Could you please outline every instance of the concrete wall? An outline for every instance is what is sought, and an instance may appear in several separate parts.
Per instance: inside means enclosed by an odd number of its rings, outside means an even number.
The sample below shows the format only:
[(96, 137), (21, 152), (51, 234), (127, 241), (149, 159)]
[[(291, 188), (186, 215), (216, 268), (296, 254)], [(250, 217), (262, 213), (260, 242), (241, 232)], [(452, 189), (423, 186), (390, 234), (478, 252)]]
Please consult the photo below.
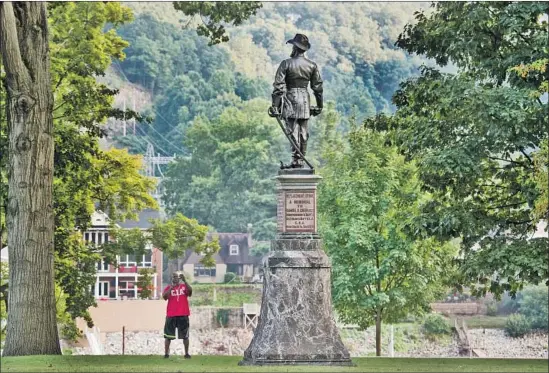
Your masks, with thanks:
[[(96, 326), (100, 329), (101, 333), (122, 331), (122, 326), (127, 331), (158, 331), (163, 330), (165, 319), (167, 302), (162, 300), (110, 300), (108, 301), (98, 301), (98, 307), (93, 307), (89, 309), (92, 318)], [(191, 307), (191, 312), (190, 321), (191, 327), (195, 329), (210, 328), (216, 328), (220, 326), (216, 320), (218, 309), (225, 309), (229, 310), (228, 324), (226, 327), (243, 327), (243, 314), (241, 308)], [(79, 319), (76, 323), (81, 330), (85, 330), (86, 325), (84, 321)]]

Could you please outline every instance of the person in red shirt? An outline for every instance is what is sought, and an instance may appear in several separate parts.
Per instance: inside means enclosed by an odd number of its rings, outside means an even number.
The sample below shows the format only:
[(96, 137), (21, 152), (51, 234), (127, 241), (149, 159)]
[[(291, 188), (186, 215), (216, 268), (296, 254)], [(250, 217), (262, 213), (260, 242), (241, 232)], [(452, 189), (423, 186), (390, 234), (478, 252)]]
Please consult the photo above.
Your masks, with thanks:
[(164, 300), (168, 300), (167, 307), (167, 314), (164, 328), (165, 346), (165, 358), (169, 358), (169, 349), (171, 341), (176, 338), (176, 328), (178, 337), (183, 340), (185, 351), (185, 358), (190, 360), (189, 349), (189, 318), (190, 312), (188, 299), (192, 294), (192, 288), (187, 282), (183, 274), (173, 273), (172, 278), (172, 284), (165, 288), (162, 295)]

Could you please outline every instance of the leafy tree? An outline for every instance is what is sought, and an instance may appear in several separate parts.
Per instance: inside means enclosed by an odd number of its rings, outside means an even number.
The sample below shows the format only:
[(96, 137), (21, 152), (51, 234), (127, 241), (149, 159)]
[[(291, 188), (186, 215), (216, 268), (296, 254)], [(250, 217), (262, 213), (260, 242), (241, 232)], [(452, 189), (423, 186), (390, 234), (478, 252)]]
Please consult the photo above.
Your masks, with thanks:
[(153, 286), (152, 284), (153, 280), (153, 276), (154, 270), (147, 268), (142, 268), (138, 271), (140, 276), (136, 284), (137, 287), (140, 291), (139, 295), (140, 299), (148, 299), (152, 296), (153, 290)]
[(416, 13), (416, 24), (406, 26), (397, 43), (402, 49), (434, 58), (441, 67), (453, 62), (458, 68), (457, 75), (443, 74), (435, 69), (423, 68), (421, 77), (404, 83), (393, 99), (397, 107), (395, 120), (388, 124), (394, 134), (392, 139), (406, 156), (417, 160), (423, 187), (434, 196), (421, 205), (421, 213), (415, 224), (419, 233), (445, 240), (452, 238), (461, 238), (461, 283), (472, 284), (475, 295), (491, 291), (498, 297), (507, 289), (513, 294), (528, 282), (536, 284), (549, 278), (547, 263), (549, 256), (547, 237), (532, 237), (541, 218), (546, 217), (546, 198), (542, 194), (547, 188), (543, 183), (548, 161), (540, 157), (547, 141), (546, 121), (549, 106), (540, 97), (546, 86), (544, 74), (547, 67), (547, 21), (540, 18), (547, 10), (546, 3), (467, 2), (463, 3), (437, 3), (429, 15), (423, 12)]
[(184, 144), (191, 156), (178, 158), (168, 170), (165, 183), (166, 193), (165, 200), (169, 213), (180, 212), (197, 220), (202, 224), (214, 226), (218, 231), (235, 232), (245, 232), (248, 223), (253, 222), (256, 237), (270, 237), (275, 228), (276, 202), (274, 196), (274, 184), (271, 179), (276, 173), (277, 166), (276, 159), (284, 159), (282, 155), (286, 152), (286, 141), (281, 132), (266, 112), (269, 103), (258, 99), (246, 102), (239, 102), (235, 107), (227, 108), (216, 118), (209, 120), (200, 116), (186, 132)]
[(167, 259), (175, 259), (180, 257), (185, 254), (188, 250), (192, 250), (202, 256), (201, 261), (204, 265), (209, 266), (215, 265), (214, 255), (218, 252), (220, 248), (218, 240), (216, 236), (211, 240), (207, 240), (208, 227), (199, 224), (197, 220), (189, 218), (177, 212), (173, 217), (164, 220), (156, 219), (151, 220), (152, 227), (144, 231), (138, 228), (130, 229), (129, 230), (113, 227), (110, 232), (113, 238), (110, 242), (103, 244), (104, 253), (127, 254), (134, 254), (138, 256), (144, 255), (151, 245), (161, 250)]
[(520, 307), (519, 312), (522, 316), (523, 314), (534, 330), (542, 330), (547, 331), (549, 327), (549, 307), (548, 303), (549, 293), (546, 286), (540, 285), (536, 286), (531, 286), (525, 287), (521, 293), (521, 298), (519, 302)]
[(325, 246), (333, 264), (333, 299), (335, 308), (343, 321), (356, 323), (363, 329), (375, 324), (376, 330), (376, 356), (381, 355), (381, 322), (398, 322), (409, 314), (420, 315), (429, 310), (429, 303), (443, 294), (445, 277), (449, 272), (455, 251), (452, 245), (429, 238), (416, 237), (410, 229), (411, 219), (417, 212), (419, 202), (431, 199), (428, 195), (421, 193), (416, 166), (398, 155), (396, 147), (387, 145), (386, 135), (363, 128), (353, 128), (348, 136), (348, 148), (330, 150), (327, 156), (327, 164), (322, 170), (323, 180), (319, 187), (319, 215)]
[[(138, 211), (146, 207), (155, 207), (156, 203), (149, 193), (154, 187), (155, 182), (140, 175), (142, 164), (139, 156), (132, 156), (121, 150), (101, 150), (98, 141), (104, 134), (102, 124), (108, 117), (121, 118), (141, 117), (131, 111), (123, 112), (112, 107), (116, 92), (97, 82), (95, 77), (104, 73), (113, 58), (124, 58), (123, 49), (127, 44), (111, 29), (105, 31), (105, 24), (117, 25), (131, 20), (131, 11), (117, 3), (65, 3), (49, 3), (48, 21), (50, 25), (51, 74), (54, 97), (53, 109), (55, 136), (53, 200), (55, 232), (54, 261), (56, 282), (65, 298), (64, 308), (72, 320), (81, 316), (93, 325), (88, 312), (89, 307), (95, 305), (95, 300), (89, 289), (95, 281), (96, 263), (104, 254), (114, 261), (115, 253), (109, 253), (85, 243), (80, 232), (89, 226), (92, 213), (97, 206), (107, 212), (114, 221), (134, 217)], [(0, 103), (5, 103), (5, 90), (0, 92)], [(3, 119), (0, 124), (2, 132), (7, 126)], [(74, 323), (66, 327), (77, 332)], [(4, 156), (1, 164), (5, 164)]]
[[(417, 73), (418, 58), (410, 57), (393, 45), (397, 35), (418, 5), (410, 4), (398, 8), (366, 3), (346, 4), (325, 3), (321, 8), (307, 3), (277, 4), (265, 3), (254, 15), (248, 14), (248, 21), (237, 26), (225, 21), (225, 36), (231, 38), (225, 43), (210, 46), (213, 34), (198, 36), (194, 30), (203, 22), (198, 13), (204, 15), (204, 22), (208, 23), (208, 12), (226, 12), (220, 8), (232, 7), (237, 13), (243, 5), (239, 3), (204, 3), (188, 2), (175, 5), (189, 10), (184, 14), (180, 12), (186, 30), (179, 30), (172, 14), (162, 16), (144, 3), (128, 3), (139, 14), (136, 21), (117, 30), (131, 44), (125, 51), (128, 57), (120, 63), (120, 69), (131, 82), (139, 84), (153, 91), (155, 104), (150, 114), (155, 118), (153, 125), (139, 125), (138, 137), (151, 142), (160, 153), (167, 155), (189, 153), (182, 144), (185, 131), (199, 114), (213, 120), (224, 108), (235, 104), (228, 98), (235, 94), (243, 100), (269, 97), (274, 73), (281, 60), (288, 57), (289, 49), (285, 42), (297, 32), (304, 32), (310, 35), (314, 46), (308, 53), (323, 69), (322, 74), (325, 81), (325, 99), (335, 101), (337, 110), (344, 116), (355, 115), (358, 120), (375, 114), (395, 110), (389, 100), (401, 79)], [(116, 137), (118, 146), (130, 146), (133, 153), (142, 151), (147, 147), (133, 136)]]
[(106, 24), (118, 26), (132, 19), (131, 11), (118, 3), (84, 3), (68, 2), (49, 4), (49, 22), (51, 26), (52, 74), (55, 90), (54, 124), (56, 138), (54, 195), (55, 223), (55, 265), (57, 282), (66, 296), (66, 309), (72, 319), (83, 317), (90, 326), (94, 325), (87, 310), (96, 303), (94, 297), (89, 288), (95, 281), (96, 264), (104, 255), (114, 264), (116, 254), (85, 243), (80, 232), (86, 230), (91, 222), (91, 215), (96, 208), (106, 212), (113, 221), (134, 218), (141, 209), (157, 206), (150, 194), (156, 182), (140, 175), (142, 164), (140, 157), (129, 155), (125, 150), (100, 150), (98, 139), (104, 135), (103, 124), (107, 118), (138, 117), (136, 113), (113, 108), (114, 96), (117, 92), (98, 82), (95, 76), (104, 74), (113, 59), (124, 59), (123, 49), (128, 45), (113, 29), (105, 29)]
[(235, 26), (239, 26), (248, 18), (256, 13), (257, 9), (261, 8), (262, 4), (259, 2), (173, 2), (174, 8), (182, 12), (186, 15), (192, 16), (197, 15), (202, 19), (203, 24), (197, 27), (197, 31), (199, 35), (208, 37), (210, 40), (210, 45), (228, 41), (230, 37), (226, 34), (226, 30), (223, 24), (230, 23)]
[(9, 297), (9, 309), (4, 356), (13, 356), (43, 354), (61, 354), (55, 315), (54, 273), (53, 266), (54, 237), (53, 210), (53, 156), (54, 148), (53, 125), (53, 99), (50, 69), (50, 51), (48, 45), (49, 30), (45, 3), (4, 3), (0, 3), (0, 50), (6, 75), (2, 82), (2, 88), (6, 90), (6, 98), (9, 158), (7, 223), (10, 264), (9, 283), (13, 290)]

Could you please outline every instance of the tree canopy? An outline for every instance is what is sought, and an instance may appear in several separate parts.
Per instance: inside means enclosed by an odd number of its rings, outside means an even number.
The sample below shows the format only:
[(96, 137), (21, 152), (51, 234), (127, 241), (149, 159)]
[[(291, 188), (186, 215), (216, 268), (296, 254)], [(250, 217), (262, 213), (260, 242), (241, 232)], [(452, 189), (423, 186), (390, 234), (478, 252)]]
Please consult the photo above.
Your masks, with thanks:
[(387, 146), (386, 135), (362, 127), (351, 130), (348, 137), (348, 145), (344, 150), (336, 149), (328, 152), (326, 166), (320, 171), (324, 178), (319, 188), (319, 216), (326, 249), (333, 262), (333, 303), (342, 321), (358, 324), (363, 329), (376, 324), (376, 350), (379, 357), (381, 350), (381, 322), (397, 322), (410, 315), (420, 315), (429, 310), (429, 304), (443, 294), (448, 276), (452, 271), (452, 260), (457, 251), (453, 245), (430, 238), (417, 237), (410, 228), (413, 218), (417, 214), (420, 201), (429, 201), (430, 195), (421, 192), (416, 166), (413, 162), (406, 162), (403, 156), (399, 155), (395, 146)]
[(407, 25), (396, 44), (408, 51), (434, 58), (441, 67), (451, 62), (459, 68), (457, 74), (445, 74), (434, 68), (423, 68), (421, 76), (404, 83), (394, 97), (397, 110), (394, 118), (377, 129), (392, 129), (392, 139), (406, 156), (417, 161), (424, 190), (433, 194), (434, 198), (424, 203), (416, 220), (417, 231), (442, 239), (460, 238), (463, 254), (461, 261), (462, 284), (472, 283), (474, 291), (483, 295), (488, 290), (499, 296), (505, 289), (514, 293), (527, 282), (536, 283), (549, 279), (547, 264), (549, 257), (547, 237), (533, 237), (541, 218), (547, 218), (546, 187), (542, 185), (547, 171), (547, 158), (542, 156), (546, 150), (548, 105), (540, 96), (547, 89), (544, 74), (547, 67), (547, 21), (540, 18), (548, 10), (544, 3), (494, 3), (469, 2), (465, 3), (437, 3), (431, 14), (417, 13), (415, 25)]

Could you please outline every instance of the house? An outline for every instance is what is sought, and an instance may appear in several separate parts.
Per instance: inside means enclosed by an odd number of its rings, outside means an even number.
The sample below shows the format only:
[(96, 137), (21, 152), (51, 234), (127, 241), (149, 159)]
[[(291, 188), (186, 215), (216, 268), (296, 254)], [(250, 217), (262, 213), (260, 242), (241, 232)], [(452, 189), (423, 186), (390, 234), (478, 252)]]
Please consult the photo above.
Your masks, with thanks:
[(7, 263), (9, 261), (8, 248), (7, 246), (0, 250), (0, 262), (5, 262)]
[(215, 234), (218, 237), (220, 246), (220, 251), (214, 255), (216, 266), (210, 268), (206, 267), (200, 263), (202, 257), (191, 250), (187, 250), (184, 257), (170, 261), (169, 265), (170, 271), (178, 270), (192, 276), (194, 282), (203, 283), (220, 283), (224, 282), (225, 274), (229, 272), (235, 273), (243, 282), (249, 282), (258, 272), (260, 259), (254, 256), (250, 253), (253, 244), (251, 232), (246, 233), (222, 233), (208, 234), (207, 239), (211, 240)]
[[(161, 294), (163, 262), (162, 251), (151, 246), (148, 253), (139, 258), (134, 255), (117, 256), (118, 267), (109, 264), (104, 260), (97, 263), (97, 270), (95, 287), (92, 289), (94, 294), (97, 299), (137, 299), (141, 289), (136, 284), (140, 275), (137, 271), (142, 268), (150, 268), (154, 269), (152, 284), (153, 287), (152, 298), (159, 298)], [(96, 211), (92, 216), (92, 222), (91, 227), (83, 234), (85, 242), (90, 242), (99, 245), (110, 240), (108, 232), (110, 222), (108, 217), (103, 211)], [(116, 223), (117, 226), (124, 229), (138, 228), (144, 230), (151, 227), (150, 218), (156, 219), (161, 217), (159, 212), (151, 209), (146, 209), (140, 213), (137, 220), (128, 220)]]

